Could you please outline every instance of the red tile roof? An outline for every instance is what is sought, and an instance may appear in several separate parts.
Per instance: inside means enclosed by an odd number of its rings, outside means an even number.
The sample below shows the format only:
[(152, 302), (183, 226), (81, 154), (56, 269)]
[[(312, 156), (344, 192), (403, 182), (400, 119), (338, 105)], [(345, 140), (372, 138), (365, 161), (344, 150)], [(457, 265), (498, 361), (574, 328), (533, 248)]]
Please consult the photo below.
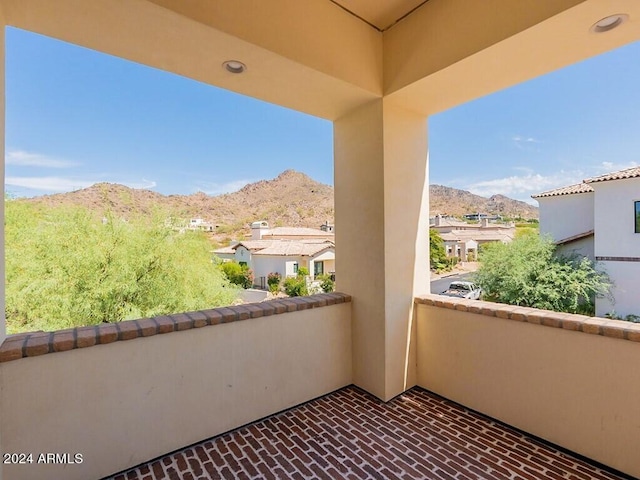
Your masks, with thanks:
[(557, 196), (575, 194), (585, 193), (589, 193), (594, 191), (592, 187), (584, 183), (579, 183), (581, 184), (577, 184), (559, 188), (530, 196), (535, 199), (536, 198)]
[(623, 170), (591, 178), (584, 180), (585, 183), (592, 183), (605, 181), (625, 179), (632, 178), (640, 177), (640, 166), (637, 166)]

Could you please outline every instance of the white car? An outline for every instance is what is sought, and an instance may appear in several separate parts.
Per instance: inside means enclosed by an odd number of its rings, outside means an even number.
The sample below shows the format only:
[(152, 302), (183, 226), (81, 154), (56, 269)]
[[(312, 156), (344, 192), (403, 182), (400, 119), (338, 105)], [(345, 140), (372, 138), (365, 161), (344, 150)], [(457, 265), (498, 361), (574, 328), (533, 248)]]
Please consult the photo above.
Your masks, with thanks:
[(460, 298), (473, 299), (477, 300), (480, 299), (481, 293), (481, 289), (472, 282), (464, 281), (453, 281), (447, 290), (440, 294), (443, 295)]

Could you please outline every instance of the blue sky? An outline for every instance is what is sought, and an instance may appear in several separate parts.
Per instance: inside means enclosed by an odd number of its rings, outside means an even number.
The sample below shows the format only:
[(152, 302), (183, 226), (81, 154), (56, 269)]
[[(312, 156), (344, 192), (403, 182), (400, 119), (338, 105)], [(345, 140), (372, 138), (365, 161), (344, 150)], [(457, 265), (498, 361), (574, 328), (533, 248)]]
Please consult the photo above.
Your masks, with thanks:
[[(333, 184), (332, 124), (325, 121), (173, 75), (24, 31), (7, 28), (6, 191), (13, 195), (30, 196), (74, 190), (99, 182), (117, 182), (136, 188), (148, 188), (164, 194), (188, 194), (200, 191), (213, 195), (237, 190), (247, 183), (274, 177), (289, 167), (301, 171), (322, 183)], [(581, 181), (588, 177), (636, 165), (640, 160), (640, 43), (636, 43), (437, 115), (429, 119), (430, 182), (465, 189), (484, 196), (501, 194), (531, 202), (530, 194)]]

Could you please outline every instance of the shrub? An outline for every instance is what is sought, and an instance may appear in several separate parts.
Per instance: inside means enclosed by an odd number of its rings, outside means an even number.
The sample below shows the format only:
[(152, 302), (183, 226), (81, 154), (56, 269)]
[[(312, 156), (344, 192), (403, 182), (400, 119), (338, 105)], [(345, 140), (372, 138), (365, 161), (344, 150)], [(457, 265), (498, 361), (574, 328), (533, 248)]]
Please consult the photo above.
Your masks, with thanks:
[(320, 285), (323, 292), (328, 293), (333, 292), (335, 289), (335, 283), (331, 278), (331, 276), (327, 274), (322, 274), (324, 275), (317, 275), (316, 280), (320, 281)]
[(309, 270), (305, 267), (299, 267), (297, 274), (298, 277), (304, 276), (308, 276), (309, 274)]
[(604, 314), (605, 318), (626, 321), (634, 323), (640, 323), (640, 315), (630, 314), (623, 317), (617, 314), (614, 311)]
[(298, 277), (290, 277), (284, 280), (283, 285), (284, 290), (287, 295), (292, 297), (299, 296), (303, 296), (308, 294), (306, 280), (303, 275), (298, 274)]
[(278, 291), (281, 280), (281, 274), (277, 272), (268, 273), (267, 282), (270, 292), (274, 293)]
[(235, 262), (225, 262), (220, 265), (220, 267), (229, 281), (233, 284), (237, 285), (245, 289), (250, 288), (253, 284), (254, 276), (252, 271), (245, 265), (241, 265)]

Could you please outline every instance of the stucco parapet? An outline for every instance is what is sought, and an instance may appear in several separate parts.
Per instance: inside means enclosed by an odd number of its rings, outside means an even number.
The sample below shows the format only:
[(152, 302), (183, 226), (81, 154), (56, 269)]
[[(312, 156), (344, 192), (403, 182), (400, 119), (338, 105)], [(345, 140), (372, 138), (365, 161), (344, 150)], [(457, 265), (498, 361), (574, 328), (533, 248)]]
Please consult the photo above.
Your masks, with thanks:
[(624, 330), (624, 338), (628, 340), (636, 342), (640, 342), (640, 324), (634, 323), (629, 325), (625, 325)]
[(514, 306), (476, 300), (461, 299), (433, 294), (426, 294), (415, 298), (415, 304), (419, 306), (448, 309), (478, 315), (488, 316), (549, 327), (631, 341), (640, 342), (640, 324), (617, 320), (544, 310), (525, 307)]
[(148, 318), (74, 328), (52, 332), (33, 332), (9, 335), (0, 346), (0, 363), (36, 356), (122, 341), (130, 340), (168, 333), (176, 332), (273, 315), (312, 309), (351, 302), (351, 296), (340, 293), (331, 293), (301, 297), (285, 298), (257, 303), (166, 315)]

